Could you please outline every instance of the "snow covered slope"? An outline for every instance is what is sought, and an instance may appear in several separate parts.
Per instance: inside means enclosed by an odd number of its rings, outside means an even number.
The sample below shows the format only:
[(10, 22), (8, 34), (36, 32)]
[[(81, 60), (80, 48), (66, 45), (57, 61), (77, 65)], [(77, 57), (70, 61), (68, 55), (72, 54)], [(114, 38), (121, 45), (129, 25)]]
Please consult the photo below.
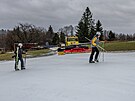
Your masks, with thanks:
[(130, 53), (105, 53), (105, 60), (106, 61), (102, 62), (103, 54), (100, 55), (100, 63), (92, 64), (88, 63), (89, 53), (79, 54), (69, 54), (61, 56), (56, 55), (52, 56), (44, 57), (29, 59), (27, 61), (27, 65), (26, 70), (18, 71), (14, 71), (14, 61), (0, 62), (0, 101), (135, 101), (135, 51)]

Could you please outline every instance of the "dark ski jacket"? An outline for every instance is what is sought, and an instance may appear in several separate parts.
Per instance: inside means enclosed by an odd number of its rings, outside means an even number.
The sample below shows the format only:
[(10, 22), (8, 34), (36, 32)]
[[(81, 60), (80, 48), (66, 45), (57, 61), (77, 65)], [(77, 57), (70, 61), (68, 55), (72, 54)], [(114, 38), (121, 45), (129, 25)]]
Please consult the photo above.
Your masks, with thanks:
[[(22, 58), (22, 54), (25, 54), (27, 52), (22, 48), (18, 47), (18, 58)], [(17, 55), (17, 47), (15, 51), (14, 54), (15, 52), (15, 58)]]

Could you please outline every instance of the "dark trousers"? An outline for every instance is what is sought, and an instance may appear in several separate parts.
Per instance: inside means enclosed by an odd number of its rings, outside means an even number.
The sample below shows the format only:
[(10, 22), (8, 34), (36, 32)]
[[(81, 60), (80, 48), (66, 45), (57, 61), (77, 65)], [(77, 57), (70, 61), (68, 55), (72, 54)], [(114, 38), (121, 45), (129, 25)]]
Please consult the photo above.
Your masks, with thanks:
[[(95, 54), (95, 59), (94, 60), (97, 60), (99, 53), (99, 51), (97, 47), (92, 47), (92, 51), (89, 59), (89, 62), (93, 61), (93, 55)], [(94, 53), (96, 52), (96, 54)]]
[(24, 66), (24, 62), (22, 57), (19, 57), (17, 62), (15, 59), (15, 69), (19, 68), (18, 67), (19, 61), (21, 62), (21, 68), (25, 67)]

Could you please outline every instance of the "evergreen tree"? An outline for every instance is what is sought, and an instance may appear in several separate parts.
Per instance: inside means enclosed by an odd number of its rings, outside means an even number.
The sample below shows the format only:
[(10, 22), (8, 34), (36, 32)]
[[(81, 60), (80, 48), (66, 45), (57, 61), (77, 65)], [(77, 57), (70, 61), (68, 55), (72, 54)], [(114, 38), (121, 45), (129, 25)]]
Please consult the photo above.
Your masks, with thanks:
[(58, 45), (59, 43), (59, 39), (60, 41), (59, 36), (56, 32), (53, 38), (52, 43), (54, 45)]
[(100, 21), (98, 20), (96, 24), (96, 32), (100, 32), (101, 33), (100, 40), (103, 41), (104, 40), (103, 31), (102, 25)]
[(53, 31), (53, 28), (50, 26), (52, 25), (50, 25), (48, 30), (46, 34), (46, 39), (48, 43), (49, 41), (49, 44), (52, 44), (53, 38), (55, 35)]
[(133, 35), (133, 41), (135, 41), (135, 32)]
[(80, 21), (77, 27), (77, 35), (79, 39), (79, 42), (84, 42), (85, 41), (85, 37), (83, 33), (84, 33), (84, 26), (82, 21)]
[(60, 41), (61, 43), (65, 43), (65, 35), (62, 31), (60, 34)]
[(109, 33), (109, 37), (108, 35), (109, 39), (107, 40), (111, 41), (114, 41), (115, 39), (115, 32), (114, 34), (111, 30)]
[(78, 24), (77, 29), (77, 35), (79, 39), (80, 42), (87, 42), (87, 39), (86, 41), (85, 37), (89, 38), (93, 38), (92, 37), (95, 33), (94, 20), (92, 18), (92, 14), (88, 7), (87, 7), (84, 13), (83, 14), (82, 18), (81, 19)]

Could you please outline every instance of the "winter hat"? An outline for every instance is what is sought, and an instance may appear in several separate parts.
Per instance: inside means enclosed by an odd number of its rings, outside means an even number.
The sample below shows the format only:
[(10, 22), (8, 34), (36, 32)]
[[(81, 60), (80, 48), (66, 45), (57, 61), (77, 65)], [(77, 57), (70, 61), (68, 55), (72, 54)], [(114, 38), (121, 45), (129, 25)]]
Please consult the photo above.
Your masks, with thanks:
[(21, 47), (24, 45), (21, 43), (19, 43), (18, 46)]
[(98, 32), (97, 31), (96, 36), (100, 36), (101, 34), (102, 33)]

